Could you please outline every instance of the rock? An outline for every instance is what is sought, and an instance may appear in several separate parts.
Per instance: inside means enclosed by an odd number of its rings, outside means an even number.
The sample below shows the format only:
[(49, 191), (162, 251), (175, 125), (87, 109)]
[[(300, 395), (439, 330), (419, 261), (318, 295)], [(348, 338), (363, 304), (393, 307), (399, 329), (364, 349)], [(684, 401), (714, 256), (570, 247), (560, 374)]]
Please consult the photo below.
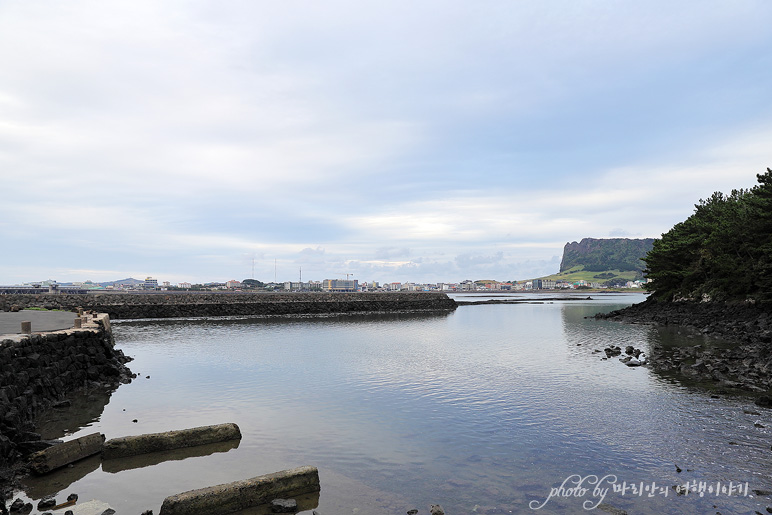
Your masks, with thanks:
[(625, 354), (629, 355), (633, 355), (633, 354), (635, 350), (633, 346), (626, 346), (625, 350)]
[(25, 504), (23, 500), (19, 498), (18, 498), (11, 504), (10, 508), (10, 512), (19, 512), (23, 509)]
[(49, 508), (53, 508), (57, 504), (55, 499), (52, 495), (44, 498), (38, 503), (37, 508), (38, 510), (42, 511)]
[(104, 510), (101, 515), (113, 515), (117, 512), (111, 508), (107, 508), (109, 509)]
[(439, 505), (430, 505), (430, 514), (433, 515), (445, 515), (444, 509)]
[(407, 511), (407, 515), (416, 515), (418, 513), (418, 509), (411, 509)]
[(69, 510), (65, 511), (64, 515), (74, 515), (74, 512), (72, 510)]
[(151, 510), (147, 510), (141, 513), (143, 514), (140, 515), (153, 515), (153, 511)]
[(641, 366), (642, 363), (638, 360), (634, 358), (631, 358), (630, 360), (625, 363), (628, 367), (636, 367)]
[(762, 407), (771, 408), (772, 406), (772, 397), (764, 395), (759, 397), (755, 400), (755, 404)]
[(275, 499), (271, 501), (271, 511), (274, 513), (295, 513), (297, 510), (297, 503), (295, 499)]
[(64, 400), (56, 402), (51, 406), (54, 408), (66, 408), (71, 406), (71, 401), (67, 400)]
[(606, 503), (602, 503), (598, 505), (598, 509), (604, 511), (613, 515), (627, 515), (626, 511), (615, 507)]
[(78, 495), (74, 493), (72, 493), (68, 495), (67, 500), (68, 502), (77, 501), (78, 499)]

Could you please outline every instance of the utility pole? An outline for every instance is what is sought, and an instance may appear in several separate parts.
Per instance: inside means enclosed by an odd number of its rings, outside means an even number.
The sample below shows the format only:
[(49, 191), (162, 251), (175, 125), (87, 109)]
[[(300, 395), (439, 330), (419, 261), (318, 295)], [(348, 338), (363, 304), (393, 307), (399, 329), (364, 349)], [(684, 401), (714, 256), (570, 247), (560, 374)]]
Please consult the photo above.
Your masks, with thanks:
[(275, 257), (275, 274), (274, 283), (276, 283), (277, 277), (277, 261)]

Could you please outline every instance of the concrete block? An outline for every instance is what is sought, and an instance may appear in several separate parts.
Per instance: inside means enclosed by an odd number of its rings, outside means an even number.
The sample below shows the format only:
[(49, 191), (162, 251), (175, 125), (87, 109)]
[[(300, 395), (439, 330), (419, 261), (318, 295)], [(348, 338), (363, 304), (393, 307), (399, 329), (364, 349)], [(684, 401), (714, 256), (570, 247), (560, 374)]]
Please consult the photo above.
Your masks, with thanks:
[(81, 328), (82, 326), (82, 319), (79, 317), (74, 319), (74, 328)]
[(231, 440), (242, 439), (239, 427), (233, 423), (221, 424), (167, 432), (123, 437), (109, 440), (104, 444), (102, 457), (106, 460), (134, 456), (147, 453), (190, 447)]
[(73, 515), (102, 515), (105, 511), (113, 509), (106, 503), (96, 500), (91, 500), (86, 502), (77, 504), (67, 509), (73, 511)]
[(24, 334), (31, 334), (32, 330), (31, 329), (31, 321), (22, 321), (21, 324), (21, 333)]
[(43, 474), (82, 459), (101, 452), (103, 443), (105, 438), (101, 433), (95, 433), (73, 440), (59, 444), (35, 453), (30, 456), (30, 465), (32, 470), (38, 474)]
[(160, 515), (190, 515), (204, 513), (211, 515), (225, 514), (268, 503), (277, 498), (287, 498), (320, 490), (318, 471), (316, 467), (305, 466), (234, 482), (191, 491), (167, 497), (162, 504)]

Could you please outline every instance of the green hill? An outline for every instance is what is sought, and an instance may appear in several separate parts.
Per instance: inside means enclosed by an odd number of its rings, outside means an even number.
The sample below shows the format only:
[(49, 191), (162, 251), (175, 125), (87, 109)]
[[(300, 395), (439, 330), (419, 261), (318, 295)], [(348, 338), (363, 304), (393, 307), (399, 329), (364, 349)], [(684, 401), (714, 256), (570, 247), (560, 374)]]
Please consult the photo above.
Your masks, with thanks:
[(579, 267), (583, 270), (590, 272), (609, 272), (614, 270), (624, 272), (636, 272), (640, 278), (645, 267), (645, 263), (642, 260), (652, 248), (654, 239), (650, 238), (644, 239), (611, 238), (606, 239), (583, 238), (580, 242), (573, 242), (565, 244), (562, 262), (560, 268), (560, 273)]
[(613, 238), (607, 239), (583, 238), (580, 242), (570, 242), (565, 245), (559, 273), (540, 278), (547, 280), (574, 282), (583, 280), (589, 283), (597, 283), (609, 286), (616, 286), (623, 285), (627, 282), (643, 278), (645, 264), (642, 260), (652, 248), (654, 240), (650, 238), (644, 239)]

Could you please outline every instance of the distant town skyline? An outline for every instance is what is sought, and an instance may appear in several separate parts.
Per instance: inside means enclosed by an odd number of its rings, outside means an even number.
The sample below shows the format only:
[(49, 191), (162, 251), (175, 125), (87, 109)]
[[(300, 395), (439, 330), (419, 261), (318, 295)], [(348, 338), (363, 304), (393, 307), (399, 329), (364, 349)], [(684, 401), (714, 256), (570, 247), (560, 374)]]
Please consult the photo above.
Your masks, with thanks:
[(141, 0), (127, 4), (75, 0), (66, 3), (10, 2), (0, 3), (0, 285), (51, 278), (61, 282), (153, 276), (176, 283), (254, 279), (282, 282), (308, 277), (431, 283), (486, 278), (511, 281), (557, 273), (564, 244), (587, 237), (658, 237), (691, 214), (695, 203), (717, 191), (753, 187), (756, 175), (772, 165), (771, 30), (772, 4), (766, 1), (602, 3), (584, 1), (471, 3), (456, 1), (366, 3), (338, 0), (321, 3), (170, 3)]

